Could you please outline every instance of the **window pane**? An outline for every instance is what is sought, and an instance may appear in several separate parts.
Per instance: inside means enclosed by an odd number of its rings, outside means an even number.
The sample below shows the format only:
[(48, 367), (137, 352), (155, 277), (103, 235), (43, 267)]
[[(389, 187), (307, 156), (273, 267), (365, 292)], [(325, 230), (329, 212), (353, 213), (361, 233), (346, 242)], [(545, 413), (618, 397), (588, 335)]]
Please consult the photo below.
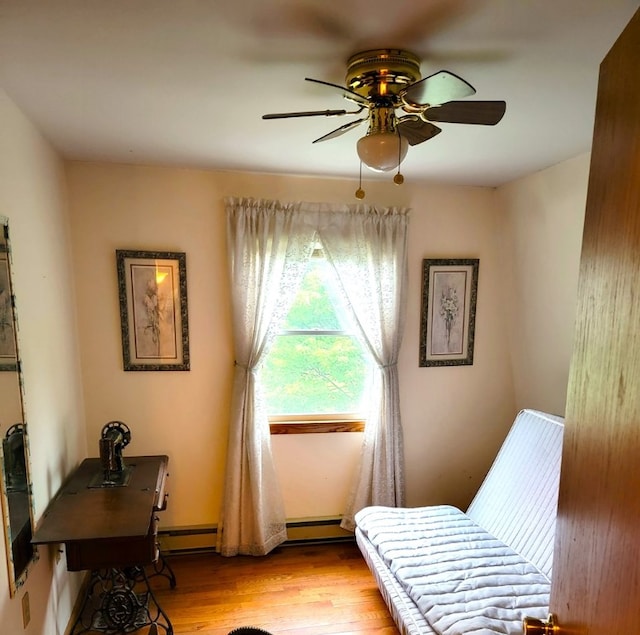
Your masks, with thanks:
[(361, 403), (369, 377), (369, 367), (363, 358), (359, 344), (349, 335), (280, 335), (276, 339), (261, 372), (261, 377), (269, 414), (327, 414), (362, 412)]
[(341, 330), (335, 311), (327, 290), (327, 286), (331, 281), (334, 274), (328, 269), (329, 265), (323, 258), (310, 258), (308, 269), (302, 282), (301, 287), (287, 317), (283, 330)]

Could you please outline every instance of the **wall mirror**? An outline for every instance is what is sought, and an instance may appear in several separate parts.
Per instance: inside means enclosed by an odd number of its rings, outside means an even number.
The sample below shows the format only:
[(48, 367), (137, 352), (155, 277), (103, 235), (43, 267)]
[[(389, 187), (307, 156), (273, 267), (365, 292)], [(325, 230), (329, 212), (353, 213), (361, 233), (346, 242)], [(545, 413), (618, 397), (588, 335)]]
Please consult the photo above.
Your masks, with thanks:
[(0, 457), (0, 490), (10, 591), (12, 596), (24, 582), (29, 564), (37, 557), (37, 551), (31, 543), (33, 527), (33, 513), (27, 428), (24, 415), (23, 386), (21, 377), (17, 335), (16, 309), (12, 284), (9, 234), (7, 218), (0, 216), (0, 435), (2, 442)]

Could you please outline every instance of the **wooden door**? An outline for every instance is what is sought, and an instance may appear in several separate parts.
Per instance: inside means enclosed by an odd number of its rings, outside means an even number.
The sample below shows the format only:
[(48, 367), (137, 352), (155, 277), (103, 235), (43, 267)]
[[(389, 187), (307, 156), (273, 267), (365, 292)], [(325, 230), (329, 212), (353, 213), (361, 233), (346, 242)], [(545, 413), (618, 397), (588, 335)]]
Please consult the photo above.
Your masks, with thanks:
[(600, 635), (634, 635), (640, 632), (640, 14), (638, 10), (601, 65), (581, 261), (575, 346), (570, 373), (551, 602), (561, 633)]

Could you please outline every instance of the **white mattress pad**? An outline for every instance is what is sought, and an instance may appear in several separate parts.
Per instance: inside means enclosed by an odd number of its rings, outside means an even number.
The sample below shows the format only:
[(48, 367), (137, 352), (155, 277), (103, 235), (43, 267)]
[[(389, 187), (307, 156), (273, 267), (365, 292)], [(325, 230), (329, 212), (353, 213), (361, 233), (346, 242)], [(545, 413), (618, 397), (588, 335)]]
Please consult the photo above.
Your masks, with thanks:
[(548, 614), (550, 583), (548, 578), (522, 556), (484, 530), (459, 509), (451, 506), (433, 506), (416, 508), (367, 507), (356, 515), (356, 524), (434, 630), (441, 635), (490, 635), (499, 634), (514, 635), (522, 633), (522, 621), (525, 616), (545, 619)]

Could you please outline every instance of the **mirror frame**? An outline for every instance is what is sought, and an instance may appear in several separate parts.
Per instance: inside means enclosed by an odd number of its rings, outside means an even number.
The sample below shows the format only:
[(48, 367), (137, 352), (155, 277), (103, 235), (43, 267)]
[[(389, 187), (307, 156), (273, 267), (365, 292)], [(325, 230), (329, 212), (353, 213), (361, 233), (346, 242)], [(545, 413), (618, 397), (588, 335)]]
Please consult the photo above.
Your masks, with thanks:
[[(24, 385), (21, 368), (18, 335), (18, 326), (12, 269), (11, 246), (9, 236), (9, 223), (7, 217), (0, 215), (0, 229), (3, 233), (2, 237), (4, 244), (2, 251), (6, 250), (12, 313), (16, 354), (16, 366), (15, 371), (5, 367), (1, 372), (16, 372), (17, 399), (19, 403), (22, 420), (20, 422), (23, 433), (23, 441), (28, 502), (28, 514), (32, 534), (35, 528), (34, 517), (34, 511), (28, 429), (25, 414), (25, 404)], [(3, 444), (0, 448), (0, 500), (2, 509), (5, 547), (10, 594), (13, 597), (26, 580), (31, 566), (38, 558), (38, 548), (29, 541), (31, 552), (24, 557), (25, 564), (22, 571), (16, 571), (14, 563), (13, 539), (11, 531), (8, 484), (5, 469), (7, 462), (4, 455), (4, 444), (5, 436), (9, 430), (15, 428), (16, 422), (2, 422), (0, 411), (0, 434)]]

